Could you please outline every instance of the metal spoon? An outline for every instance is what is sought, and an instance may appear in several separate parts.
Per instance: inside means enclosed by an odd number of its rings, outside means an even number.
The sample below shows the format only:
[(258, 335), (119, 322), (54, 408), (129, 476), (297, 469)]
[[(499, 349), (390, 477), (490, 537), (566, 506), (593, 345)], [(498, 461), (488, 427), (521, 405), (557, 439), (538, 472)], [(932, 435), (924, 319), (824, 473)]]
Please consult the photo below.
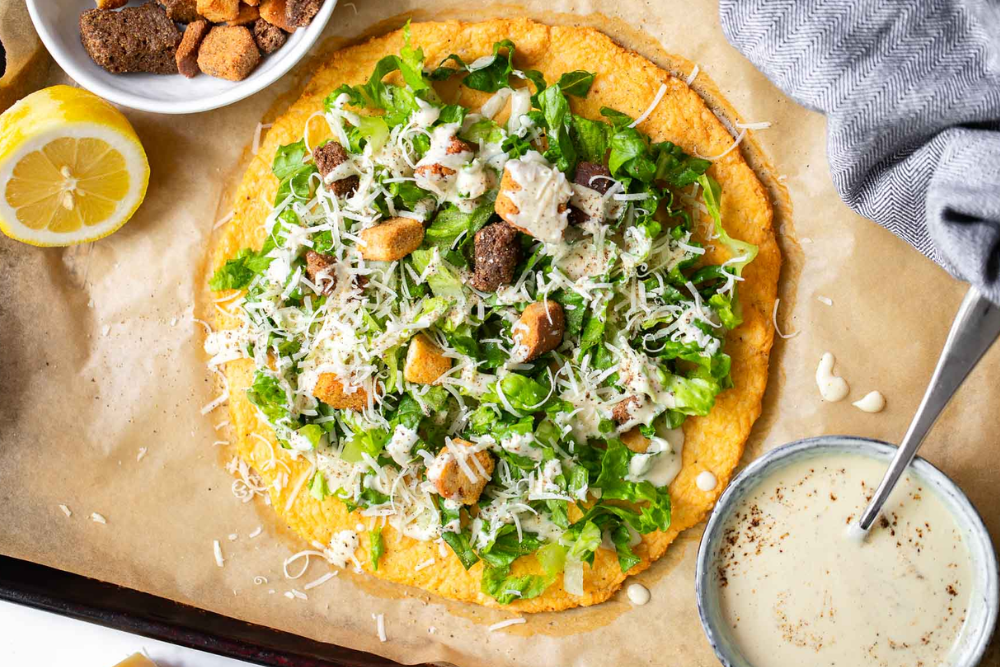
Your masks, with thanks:
[(913, 419), (886, 473), (858, 524), (862, 531), (867, 532), (879, 514), (882, 507), (931, 428), (956, 391), (1000, 334), (1000, 308), (983, 297), (974, 287), (970, 287), (958, 311), (929, 385)]

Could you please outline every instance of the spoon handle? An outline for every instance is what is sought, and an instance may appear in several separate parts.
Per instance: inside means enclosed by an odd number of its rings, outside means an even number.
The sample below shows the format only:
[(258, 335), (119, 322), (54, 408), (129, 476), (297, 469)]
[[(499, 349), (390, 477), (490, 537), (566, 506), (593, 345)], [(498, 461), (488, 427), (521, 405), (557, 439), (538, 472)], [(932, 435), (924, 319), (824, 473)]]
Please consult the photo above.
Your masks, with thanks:
[(902, 474), (912, 460), (926, 435), (961, 384), (1000, 334), (1000, 308), (993, 304), (980, 294), (974, 287), (970, 287), (958, 311), (929, 385), (913, 419), (885, 475), (860, 520), (860, 529), (867, 531), (879, 514), (882, 507)]

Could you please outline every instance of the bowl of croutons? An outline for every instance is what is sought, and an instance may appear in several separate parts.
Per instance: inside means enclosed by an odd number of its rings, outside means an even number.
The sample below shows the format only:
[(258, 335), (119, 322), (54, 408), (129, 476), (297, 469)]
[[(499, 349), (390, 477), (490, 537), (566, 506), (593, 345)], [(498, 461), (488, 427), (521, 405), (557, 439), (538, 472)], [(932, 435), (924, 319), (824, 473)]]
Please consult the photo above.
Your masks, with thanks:
[(258, 92), (288, 72), (318, 40), (338, 0), (26, 0), (37, 33), (58, 64), (79, 84), (115, 104), (146, 111), (171, 114), (195, 113), (225, 106)]

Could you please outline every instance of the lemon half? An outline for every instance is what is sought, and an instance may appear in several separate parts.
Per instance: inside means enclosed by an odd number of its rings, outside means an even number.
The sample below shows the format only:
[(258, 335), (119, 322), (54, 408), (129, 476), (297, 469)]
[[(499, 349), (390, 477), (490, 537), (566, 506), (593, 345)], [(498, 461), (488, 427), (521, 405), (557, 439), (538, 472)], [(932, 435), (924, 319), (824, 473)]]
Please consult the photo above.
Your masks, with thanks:
[(65, 246), (96, 240), (115, 231), (128, 221), (142, 201), (148, 185), (149, 167), (143, 147), (128, 120), (116, 109), (98, 96), (81, 89), (61, 85), (44, 89), (25, 97), (0, 116), (0, 231), (14, 239), (38, 246)]

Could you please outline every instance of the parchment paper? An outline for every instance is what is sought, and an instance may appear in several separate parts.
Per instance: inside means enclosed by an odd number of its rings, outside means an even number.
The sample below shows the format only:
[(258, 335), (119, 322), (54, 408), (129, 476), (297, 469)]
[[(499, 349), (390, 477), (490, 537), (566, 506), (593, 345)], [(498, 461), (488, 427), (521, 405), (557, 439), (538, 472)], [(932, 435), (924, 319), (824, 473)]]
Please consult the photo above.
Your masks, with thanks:
[[(153, 171), (147, 199), (132, 222), (105, 241), (69, 249), (34, 249), (0, 237), (0, 552), (148, 592), (253, 622), (380, 654), (403, 662), (448, 661), (461, 665), (717, 665), (696, 618), (693, 575), (700, 528), (684, 533), (663, 559), (637, 578), (653, 591), (650, 605), (633, 609), (623, 594), (598, 607), (529, 617), (527, 623), (493, 634), (485, 627), (511, 614), (452, 603), (344, 571), (300, 600), (282, 594), (328, 571), (316, 562), (300, 581), (283, 580), (281, 561), (303, 546), (273, 521), (270, 509), (232, 496), (225, 441), (224, 409), (203, 418), (199, 409), (216, 396), (215, 382), (205, 373), (201, 326), (192, 320), (204, 286), (204, 256), (214, 223), (227, 213), (232, 188), (246, 164), (257, 120), (270, 121), (297, 96), (311, 68), (308, 60), (268, 90), (226, 109), (182, 118), (127, 111), (148, 152)], [(713, 0), (677, 2), (545, 0), (522, 7), (422, 1), (361, 1), (340, 4), (314, 59), (357, 36), (399, 27), (407, 15), (421, 19), (526, 14), (544, 21), (593, 25), (658, 63), (665, 50), (701, 66), (694, 87), (713, 100), (719, 93), (731, 103), (729, 120), (772, 122), (771, 129), (750, 134), (743, 151), (760, 164), (770, 161), (782, 179), (767, 183), (778, 210), (785, 264), (779, 317), (783, 331), (802, 331), (796, 338), (776, 342), (764, 412), (751, 437), (745, 461), (786, 441), (826, 433), (848, 433), (893, 440), (900, 438), (929, 377), (965, 287), (893, 236), (850, 212), (833, 191), (824, 156), (824, 119), (787, 100), (724, 41)], [(989, 354), (937, 426), (921, 453), (958, 481), (982, 513), (995, 540), (1000, 535), (998, 347)], [(812, 375), (824, 351), (837, 355), (837, 369), (852, 385), (850, 401), (821, 403)], [(7, 43), (33, 35), (20, 0), (6, 0), (0, 36)], [(873, 388), (889, 399), (885, 413), (868, 416), (849, 405)], [(387, 643), (376, 639), (375, 613), (384, 613)], [(213, 558), (213, 540), (220, 540), (226, 563), (220, 569)], [(983, 664), (1000, 665), (996, 642)], [(92, 511), (107, 517), (106, 526), (89, 520)], [(53, 65), (50, 83), (67, 80)]]

